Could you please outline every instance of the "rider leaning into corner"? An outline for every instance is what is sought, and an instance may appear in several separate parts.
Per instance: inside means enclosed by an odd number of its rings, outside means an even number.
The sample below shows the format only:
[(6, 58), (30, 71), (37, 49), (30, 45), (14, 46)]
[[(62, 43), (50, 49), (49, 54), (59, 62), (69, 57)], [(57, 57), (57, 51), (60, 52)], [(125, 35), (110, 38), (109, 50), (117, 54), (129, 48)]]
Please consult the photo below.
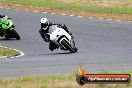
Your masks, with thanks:
[[(50, 26), (54, 25), (58, 25), (57, 26), (63, 29), (73, 37), (72, 34), (72, 32), (71, 34), (65, 24), (56, 24), (48, 22), (47, 18), (41, 18), (40, 25), (41, 23), (41, 27), (39, 31), (39, 32), (41, 36), (44, 40), (44, 41), (49, 42), (49, 48), (52, 52), (55, 48), (56, 49), (60, 47), (56, 45), (56, 44), (49, 40), (49, 36), (47, 34)], [(63, 48), (62, 47), (62, 49), (63, 49)]]
[(11, 28), (15, 28), (14, 27), (13, 23), (10, 17), (9, 19), (8, 16), (4, 15), (0, 15), (0, 36), (3, 37), (3, 32), (2, 34), (3, 30), (4, 30), (8, 31), (11, 30)]

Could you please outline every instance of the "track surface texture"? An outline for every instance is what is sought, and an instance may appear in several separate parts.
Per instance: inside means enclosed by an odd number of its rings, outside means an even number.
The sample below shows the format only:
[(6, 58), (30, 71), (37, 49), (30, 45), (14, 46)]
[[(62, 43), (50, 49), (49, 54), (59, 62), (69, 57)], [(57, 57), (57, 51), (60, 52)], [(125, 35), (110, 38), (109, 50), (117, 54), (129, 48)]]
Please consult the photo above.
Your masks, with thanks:
[[(0, 9), (0, 14), (5, 14), (12, 18), (16, 27), (17, 32), (21, 35), (21, 40), (16, 40), (12, 39), (10, 40), (6, 40), (2, 38), (0, 38), (0, 44), (1, 44), (5, 46), (18, 49), (24, 52), (26, 54), (22, 57), (2, 60), (0, 62), (0, 78), (11, 77), (21, 76), (32, 75), (36, 75), (61, 74), (67, 74), (76, 73), (76, 70), (79, 65), (81, 65), (85, 68), (87, 72), (95, 72), (103, 70), (111, 71), (112, 70), (128, 70), (132, 69), (132, 23), (128, 22), (122, 22), (114, 21), (102, 20), (91, 18), (93, 19), (82, 17), (82, 18), (71, 16), (65, 16), (57, 14), (39, 13), (30, 12), (13, 10), (14, 9)], [(58, 23), (62, 23), (67, 25), (69, 29), (73, 34), (74, 35), (76, 44), (78, 48), (79, 49), (77, 53), (75, 53), (71, 54), (67, 51), (56, 50), (52, 52), (48, 49), (48, 43), (44, 42), (40, 36), (39, 33), (40, 26), (39, 22), (42, 17), (46, 17), (51, 22)]]

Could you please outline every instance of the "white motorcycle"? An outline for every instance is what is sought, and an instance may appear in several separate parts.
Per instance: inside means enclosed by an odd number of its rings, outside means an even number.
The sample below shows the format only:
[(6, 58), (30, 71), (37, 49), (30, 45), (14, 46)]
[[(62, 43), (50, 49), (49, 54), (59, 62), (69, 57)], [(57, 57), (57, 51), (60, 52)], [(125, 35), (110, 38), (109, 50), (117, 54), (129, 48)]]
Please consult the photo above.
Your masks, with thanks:
[(68, 50), (72, 53), (78, 52), (76, 51), (79, 50), (75, 47), (75, 43), (73, 37), (67, 33), (64, 29), (60, 28), (56, 25), (51, 25), (53, 26), (49, 27), (49, 33), (48, 33), (50, 40), (51, 41), (55, 43), (57, 45), (62, 49), (64, 50)]

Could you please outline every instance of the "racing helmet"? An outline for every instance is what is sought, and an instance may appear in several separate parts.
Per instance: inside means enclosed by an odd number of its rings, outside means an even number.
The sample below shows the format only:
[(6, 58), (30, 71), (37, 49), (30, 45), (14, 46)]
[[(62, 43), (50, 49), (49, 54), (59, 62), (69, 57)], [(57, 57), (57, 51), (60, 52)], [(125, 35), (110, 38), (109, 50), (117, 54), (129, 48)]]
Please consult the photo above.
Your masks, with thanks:
[(41, 18), (40, 24), (41, 22), (41, 27), (45, 30), (46, 30), (48, 26), (48, 22), (47, 18)]
[(7, 17), (3, 17), (1, 20), (1, 22), (5, 24), (7, 21)]

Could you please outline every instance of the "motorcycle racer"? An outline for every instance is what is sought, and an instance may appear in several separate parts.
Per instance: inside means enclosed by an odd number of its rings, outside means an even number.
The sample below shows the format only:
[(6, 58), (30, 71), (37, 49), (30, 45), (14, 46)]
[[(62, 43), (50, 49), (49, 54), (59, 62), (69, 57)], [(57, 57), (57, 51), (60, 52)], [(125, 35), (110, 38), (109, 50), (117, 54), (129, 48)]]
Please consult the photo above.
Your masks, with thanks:
[(8, 33), (8, 31), (13, 29), (15, 26), (14, 26), (12, 21), (10, 17), (9, 19), (8, 16), (4, 16), (0, 15), (0, 19), (1, 17), (0, 22), (0, 36), (3, 37), (3, 31), (7, 31)]
[[(44, 40), (44, 41), (49, 42), (49, 49), (52, 51), (57, 48), (58, 48), (60, 47), (56, 45), (56, 44), (49, 40), (49, 36), (47, 34), (50, 26), (54, 25), (58, 25), (57, 26), (63, 29), (73, 37), (72, 34), (72, 32), (71, 34), (65, 24), (56, 24), (48, 22), (47, 18), (41, 18), (40, 22), (41, 26), (40, 30), (39, 31), (39, 32), (41, 36)], [(62, 49), (63, 49), (63, 48), (62, 47)]]

